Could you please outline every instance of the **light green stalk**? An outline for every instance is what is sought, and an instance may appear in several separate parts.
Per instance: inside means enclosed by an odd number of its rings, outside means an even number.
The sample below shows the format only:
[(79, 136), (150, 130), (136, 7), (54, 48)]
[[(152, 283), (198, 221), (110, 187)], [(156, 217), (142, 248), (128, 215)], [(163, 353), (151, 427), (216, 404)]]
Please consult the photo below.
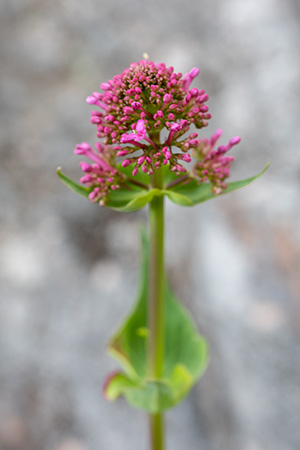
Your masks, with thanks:
[[(149, 295), (148, 318), (149, 339), (148, 354), (148, 374), (150, 379), (158, 379), (162, 377), (163, 371), (164, 349), (164, 200), (162, 195), (161, 197), (155, 196), (150, 204), (150, 234)], [(150, 414), (150, 426), (151, 450), (164, 450), (164, 426), (163, 415), (159, 413), (157, 414)], [(159, 169), (154, 171), (152, 182), (153, 188), (161, 189), (163, 186), (163, 177), (162, 170)], [(159, 136), (152, 135), (151, 137), (154, 142), (159, 143)]]

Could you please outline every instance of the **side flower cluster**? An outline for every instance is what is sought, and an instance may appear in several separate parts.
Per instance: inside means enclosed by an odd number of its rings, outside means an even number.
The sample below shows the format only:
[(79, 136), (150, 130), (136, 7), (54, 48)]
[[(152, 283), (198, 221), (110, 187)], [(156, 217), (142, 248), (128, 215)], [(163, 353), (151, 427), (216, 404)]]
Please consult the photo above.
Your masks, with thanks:
[[(124, 177), (117, 169), (116, 158), (122, 158), (122, 167), (131, 166), (133, 178), (140, 171), (152, 176), (154, 171), (165, 165), (178, 176), (184, 173), (191, 179), (196, 178), (199, 183), (207, 181), (211, 183), (213, 191), (217, 194), (227, 187), (224, 180), (229, 176), (230, 164), (234, 157), (223, 156), (231, 147), (239, 142), (239, 138), (233, 138), (226, 147), (221, 146), (215, 151), (214, 146), (220, 134), (220, 129), (210, 140), (198, 139), (198, 135), (195, 131), (184, 137), (193, 125), (197, 130), (206, 127), (211, 116), (206, 105), (209, 96), (204, 91), (189, 87), (200, 71), (195, 67), (188, 74), (175, 73), (173, 67), (166, 67), (164, 63), (158, 64), (145, 60), (133, 63), (119, 75), (100, 85), (102, 92), (95, 92), (85, 100), (98, 108), (91, 113), (91, 123), (97, 126), (97, 137), (102, 139), (102, 144), (97, 143), (95, 152), (88, 144), (84, 143), (76, 147), (75, 153), (84, 155), (93, 161), (93, 165), (82, 162), (80, 165), (85, 174), (81, 181), (93, 189), (90, 195), (91, 200), (103, 204), (110, 190), (119, 189)], [(192, 162), (191, 154), (196, 160), (195, 166), (189, 173), (185, 164)], [(166, 138), (161, 142), (160, 133), (163, 128), (167, 130)]]
[(110, 190), (120, 189), (121, 185), (124, 180), (124, 176), (116, 170), (115, 153), (113, 147), (103, 145), (98, 142), (95, 144), (96, 150), (93, 150), (88, 143), (84, 142), (76, 146), (74, 153), (78, 155), (84, 155), (94, 163), (91, 164), (83, 161), (79, 164), (85, 175), (80, 180), (83, 184), (92, 189), (89, 195), (89, 199), (93, 202), (97, 202), (102, 206), (104, 206), (106, 198)]
[(206, 182), (209, 181), (212, 185), (212, 191), (216, 194), (222, 193), (222, 190), (228, 188), (225, 179), (230, 176), (230, 165), (234, 158), (235, 157), (226, 155), (226, 154), (232, 147), (240, 142), (240, 137), (233, 137), (226, 146), (222, 145), (216, 149), (214, 148), (222, 133), (222, 129), (218, 129), (214, 135), (209, 139), (200, 139), (192, 150), (197, 161), (191, 173), (193, 177), (197, 179), (198, 183)]

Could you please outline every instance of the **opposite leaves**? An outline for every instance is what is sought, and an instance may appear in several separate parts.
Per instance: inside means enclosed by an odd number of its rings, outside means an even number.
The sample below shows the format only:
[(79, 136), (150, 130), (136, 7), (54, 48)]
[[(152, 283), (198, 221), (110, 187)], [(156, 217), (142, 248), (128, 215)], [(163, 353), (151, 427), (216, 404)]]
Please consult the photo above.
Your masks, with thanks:
[[(126, 184), (119, 189), (109, 193), (105, 206), (118, 211), (129, 212), (137, 211), (145, 206), (156, 196), (166, 195), (173, 202), (182, 206), (193, 206), (208, 200), (219, 197), (235, 190), (237, 190), (248, 185), (261, 176), (268, 169), (268, 165), (258, 174), (243, 180), (228, 183), (227, 189), (224, 189), (221, 194), (217, 195), (211, 191), (211, 183), (204, 183), (198, 184), (196, 180), (190, 181), (186, 184), (178, 184), (167, 188), (169, 182), (176, 180), (176, 176), (166, 167), (165, 174), (165, 188), (161, 189), (154, 189), (148, 188), (150, 177), (142, 173), (138, 174), (133, 178), (129, 169), (119, 166), (119, 170), (127, 177)], [(87, 198), (92, 190), (88, 188), (78, 184), (68, 177), (58, 167), (57, 173), (64, 184), (77, 193)]]
[(109, 345), (108, 351), (121, 365), (124, 372), (117, 372), (108, 377), (103, 391), (109, 400), (113, 400), (122, 394), (132, 406), (154, 413), (158, 413), (174, 406), (184, 398), (198, 379), (203, 373), (208, 364), (208, 348), (206, 340), (199, 335), (190, 316), (173, 294), (167, 282), (165, 282), (165, 296), (164, 301), (165, 315), (165, 341), (163, 375), (161, 379), (150, 379), (147, 374), (147, 342), (148, 336), (147, 321), (148, 269), (148, 239), (143, 234), (143, 258), (140, 293), (134, 309), (112, 339)]

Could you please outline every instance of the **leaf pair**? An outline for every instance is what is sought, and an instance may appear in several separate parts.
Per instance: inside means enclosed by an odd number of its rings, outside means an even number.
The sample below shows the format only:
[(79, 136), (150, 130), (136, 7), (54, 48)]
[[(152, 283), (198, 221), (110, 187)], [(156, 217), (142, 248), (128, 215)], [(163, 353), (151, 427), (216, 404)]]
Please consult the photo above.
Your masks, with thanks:
[[(269, 164), (259, 174), (243, 180), (228, 183), (228, 187), (218, 196), (211, 191), (211, 183), (206, 183), (198, 184), (196, 181), (192, 181), (187, 184), (178, 184), (168, 188), (160, 189), (145, 189), (146, 185), (149, 184), (149, 176), (139, 171), (135, 178), (131, 177), (131, 170), (129, 167), (125, 168), (119, 167), (119, 170), (128, 177), (126, 183), (127, 187), (122, 187), (121, 189), (110, 192), (105, 205), (108, 207), (118, 211), (131, 212), (136, 211), (144, 207), (156, 196), (166, 195), (170, 200), (179, 205), (184, 206), (193, 206), (200, 203), (241, 188), (251, 183), (265, 172)], [(78, 184), (61, 172), (61, 168), (57, 168), (57, 172), (64, 184), (77, 193), (87, 198), (92, 189)], [(165, 168), (164, 178), (166, 187), (171, 182), (176, 180), (177, 176), (170, 171), (168, 167)], [(141, 183), (141, 185), (133, 184), (136, 182)]]
[(144, 232), (142, 237), (143, 251), (143, 263), (142, 261), (140, 292), (134, 309), (114, 336), (109, 345), (108, 351), (121, 365), (124, 371), (115, 373), (108, 377), (103, 391), (109, 400), (113, 400), (123, 394), (132, 406), (143, 409), (151, 413), (157, 413), (174, 406), (186, 396), (199, 377), (201, 376), (208, 364), (208, 348), (206, 340), (199, 335), (189, 315), (175, 297), (166, 281), (165, 284), (164, 309), (165, 324), (164, 345), (164, 357), (163, 374), (161, 379), (150, 379), (147, 374), (147, 343), (148, 339), (147, 320), (148, 276), (148, 264), (149, 244)]

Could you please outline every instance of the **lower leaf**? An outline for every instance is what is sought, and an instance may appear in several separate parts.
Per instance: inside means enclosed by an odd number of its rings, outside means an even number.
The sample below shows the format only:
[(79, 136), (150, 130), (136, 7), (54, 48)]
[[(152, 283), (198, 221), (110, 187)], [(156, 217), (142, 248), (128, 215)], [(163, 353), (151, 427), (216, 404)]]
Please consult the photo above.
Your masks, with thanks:
[(157, 413), (174, 406), (186, 396), (199, 377), (202, 375), (208, 364), (208, 346), (206, 340), (198, 333), (190, 315), (177, 300), (166, 281), (164, 302), (165, 314), (165, 353), (162, 379), (152, 379), (148, 376), (147, 363), (147, 343), (148, 339), (147, 320), (148, 274), (148, 240), (143, 234), (143, 260), (141, 278), (140, 294), (133, 310), (110, 342), (108, 351), (121, 365), (124, 372), (115, 374), (109, 378), (105, 385), (105, 395), (112, 400), (123, 394), (134, 407), (140, 408), (152, 413)]

